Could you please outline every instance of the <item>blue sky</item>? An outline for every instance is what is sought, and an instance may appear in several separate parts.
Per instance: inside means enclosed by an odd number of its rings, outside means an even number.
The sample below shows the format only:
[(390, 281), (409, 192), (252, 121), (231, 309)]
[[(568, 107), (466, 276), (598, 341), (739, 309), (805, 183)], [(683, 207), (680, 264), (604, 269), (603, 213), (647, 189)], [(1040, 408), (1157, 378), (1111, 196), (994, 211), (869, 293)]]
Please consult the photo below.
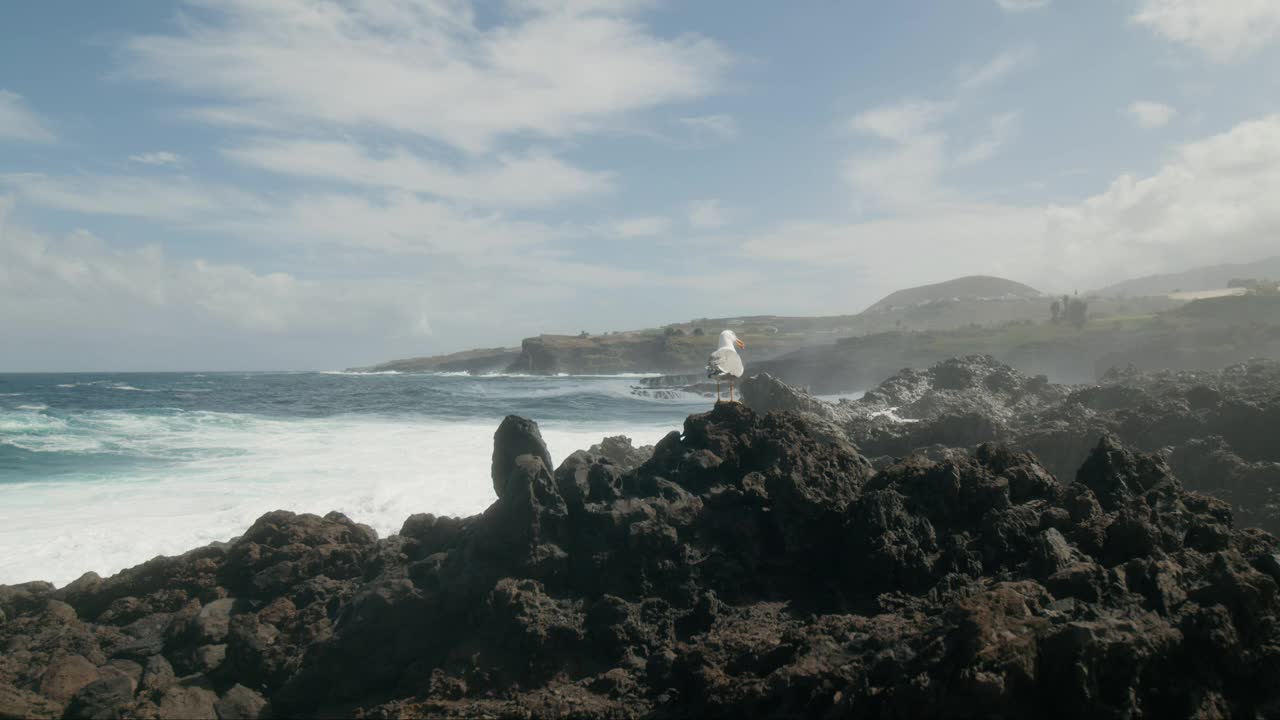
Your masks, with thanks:
[(296, 0), (50, 2), (0, 5), (0, 370), (330, 368), (515, 341), (529, 334), (635, 328), (708, 315), (854, 313), (893, 289), (973, 273), (1000, 274), (1049, 291), (1084, 290), (1131, 276), (1280, 253), (1280, 4), (1264, 0), (940, 0), (934, 2), (682, 3), (653, 0), (383, 1), (336, 3)]

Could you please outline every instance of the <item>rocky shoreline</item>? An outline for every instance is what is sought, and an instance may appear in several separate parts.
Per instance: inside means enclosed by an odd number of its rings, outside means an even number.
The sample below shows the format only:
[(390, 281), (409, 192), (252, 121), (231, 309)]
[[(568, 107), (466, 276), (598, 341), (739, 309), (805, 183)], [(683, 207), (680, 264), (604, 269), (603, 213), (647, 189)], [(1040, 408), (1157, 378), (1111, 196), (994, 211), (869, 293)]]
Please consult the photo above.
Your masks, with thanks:
[(977, 356), (899, 374), (857, 402), (824, 403), (765, 376), (743, 384), (747, 405), (718, 405), (647, 450), (613, 437), (552, 467), (535, 422), (512, 416), (496, 431), (491, 478), (498, 499), (485, 513), (465, 519), (416, 514), (387, 539), (335, 512), (323, 517), (272, 511), (233, 541), (151, 561), (105, 579), (90, 573), (61, 589), (39, 582), (0, 589), (0, 717), (689, 717), (693, 716), (1060, 717), (1268, 717), (1280, 714), (1280, 540), (1253, 525), (1272, 528), (1274, 478), (1280, 378), (1276, 363), (1251, 363), (1207, 374), (1116, 374), (1095, 387), (1056, 386)]
[(880, 466), (916, 451), (937, 457), (948, 448), (967, 448), (990, 441), (1034, 453), (1043, 466), (1059, 478), (1071, 478), (1102, 435), (1109, 435), (1137, 450), (1160, 454), (1187, 488), (1211, 494), (1230, 502), (1238, 524), (1280, 534), (1280, 361), (1254, 360), (1215, 371), (1140, 372), (1132, 368), (1109, 371), (1097, 385), (1051, 384), (1046, 377), (1025, 375), (985, 355), (947, 359), (925, 370), (904, 369), (858, 399), (828, 404), (763, 374), (743, 382), (744, 399), (759, 410), (792, 410), (805, 416), (815, 428), (852, 445)]

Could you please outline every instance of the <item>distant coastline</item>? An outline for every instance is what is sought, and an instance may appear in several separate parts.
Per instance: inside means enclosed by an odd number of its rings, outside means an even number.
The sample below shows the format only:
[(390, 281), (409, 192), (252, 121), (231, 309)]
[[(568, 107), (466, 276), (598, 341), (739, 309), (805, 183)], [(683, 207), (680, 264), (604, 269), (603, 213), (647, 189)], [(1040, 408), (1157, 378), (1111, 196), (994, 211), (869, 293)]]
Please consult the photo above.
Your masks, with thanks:
[(405, 359), (351, 370), (369, 372), (388, 371), (599, 375), (624, 373), (691, 374), (701, 371), (712, 342), (707, 336), (731, 326), (746, 343), (745, 356), (753, 372), (764, 370), (787, 381), (827, 394), (861, 390), (903, 367), (927, 365), (957, 354), (990, 354), (1024, 372), (1043, 374), (1062, 382), (1092, 382), (1112, 367), (1132, 364), (1140, 368), (1213, 369), (1254, 357), (1280, 357), (1280, 295), (1231, 292), (1189, 301), (1163, 296), (1135, 298), (1078, 298), (1088, 308), (1078, 323), (1052, 317), (1051, 304), (1062, 304), (1055, 298), (947, 299), (849, 316), (801, 317), (764, 316), (697, 320), (652, 329), (592, 335), (543, 335), (524, 339), (520, 347), (485, 348), (439, 356)]

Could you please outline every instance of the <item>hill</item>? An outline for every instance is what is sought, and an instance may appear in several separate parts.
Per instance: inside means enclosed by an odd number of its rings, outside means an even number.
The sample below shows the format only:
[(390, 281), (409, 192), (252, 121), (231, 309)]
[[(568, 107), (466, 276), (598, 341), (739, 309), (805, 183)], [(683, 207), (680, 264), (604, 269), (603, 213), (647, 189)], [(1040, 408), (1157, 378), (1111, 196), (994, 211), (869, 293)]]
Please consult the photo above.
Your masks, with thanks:
[[(547, 334), (524, 339), (520, 348), (495, 348), (438, 356), (410, 358), (357, 369), (367, 371), (459, 371), (483, 373), (507, 371), (534, 374), (604, 374), (626, 372), (690, 373), (701, 370), (720, 330), (730, 328), (746, 341), (752, 363), (805, 349), (827, 347), (839, 340), (895, 332), (924, 332), (1005, 327), (1017, 323), (1042, 323), (1050, 318), (1049, 300), (1027, 286), (997, 278), (973, 277), (896, 292), (877, 305), (924, 290), (945, 288), (969, 294), (962, 298), (944, 291), (920, 293), (914, 297), (934, 296), (934, 300), (849, 315), (802, 317), (767, 315), (697, 319), (653, 328), (584, 336)], [(1168, 297), (1130, 298), (1089, 298), (1089, 315), (1093, 318), (1148, 316), (1181, 304)]]
[(865, 389), (905, 367), (925, 367), (949, 357), (987, 353), (1025, 373), (1046, 375), (1058, 382), (1094, 382), (1111, 368), (1132, 364), (1141, 369), (1199, 370), (1220, 368), (1255, 357), (1280, 359), (1280, 296), (1248, 295), (1199, 300), (1151, 314), (1091, 316), (1083, 328), (1061, 323), (1019, 321), (996, 327), (971, 326), (946, 330), (906, 332), (894, 331), (841, 339), (829, 346), (812, 346), (776, 358), (753, 363), (751, 372), (767, 372), (789, 383), (805, 386), (818, 393), (838, 393)]
[(1167, 295), (1177, 292), (1194, 292), (1225, 288), (1234, 279), (1263, 279), (1280, 280), (1280, 255), (1252, 262), (1227, 264), (1200, 267), (1177, 273), (1152, 275), (1117, 283), (1097, 291), (1097, 295), (1134, 297), (1143, 296)]
[(943, 282), (904, 289), (894, 292), (867, 308), (866, 313), (876, 313), (934, 303), (970, 300), (1006, 300), (1036, 298), (1042, 297), (1042, 293), (1024, 284), (1002, 278), (990, 276), (967, 276)]

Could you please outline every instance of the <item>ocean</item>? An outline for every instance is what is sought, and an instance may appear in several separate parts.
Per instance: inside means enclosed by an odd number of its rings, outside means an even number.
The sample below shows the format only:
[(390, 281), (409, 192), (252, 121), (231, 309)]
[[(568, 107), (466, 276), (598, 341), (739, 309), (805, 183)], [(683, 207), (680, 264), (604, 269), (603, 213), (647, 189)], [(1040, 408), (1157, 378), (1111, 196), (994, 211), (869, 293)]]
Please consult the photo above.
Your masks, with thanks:
[(172, 554), (239, 535), (261, 514), (276, 509), (322, 514), (336, 509), (388, 536), (411, 514), (468, 515), (483, 511), (494, 499), (489, 471), (493, 434), (504, 415), (519, 414), (538, 421), (555, 462), (610, 435), (626, 434), (637, 444), (651, 444), (682, 423), (687, 414), (709, 408), (712, 401), (693, 395), (658, 400), (631, 393), (637, 376), (479, 376), (410, 373), (266, 372), (238, 373), (0, 374), (0, 585), (46, 579), (60, 586), (91, 570), (105, 576), (163, 554)]

